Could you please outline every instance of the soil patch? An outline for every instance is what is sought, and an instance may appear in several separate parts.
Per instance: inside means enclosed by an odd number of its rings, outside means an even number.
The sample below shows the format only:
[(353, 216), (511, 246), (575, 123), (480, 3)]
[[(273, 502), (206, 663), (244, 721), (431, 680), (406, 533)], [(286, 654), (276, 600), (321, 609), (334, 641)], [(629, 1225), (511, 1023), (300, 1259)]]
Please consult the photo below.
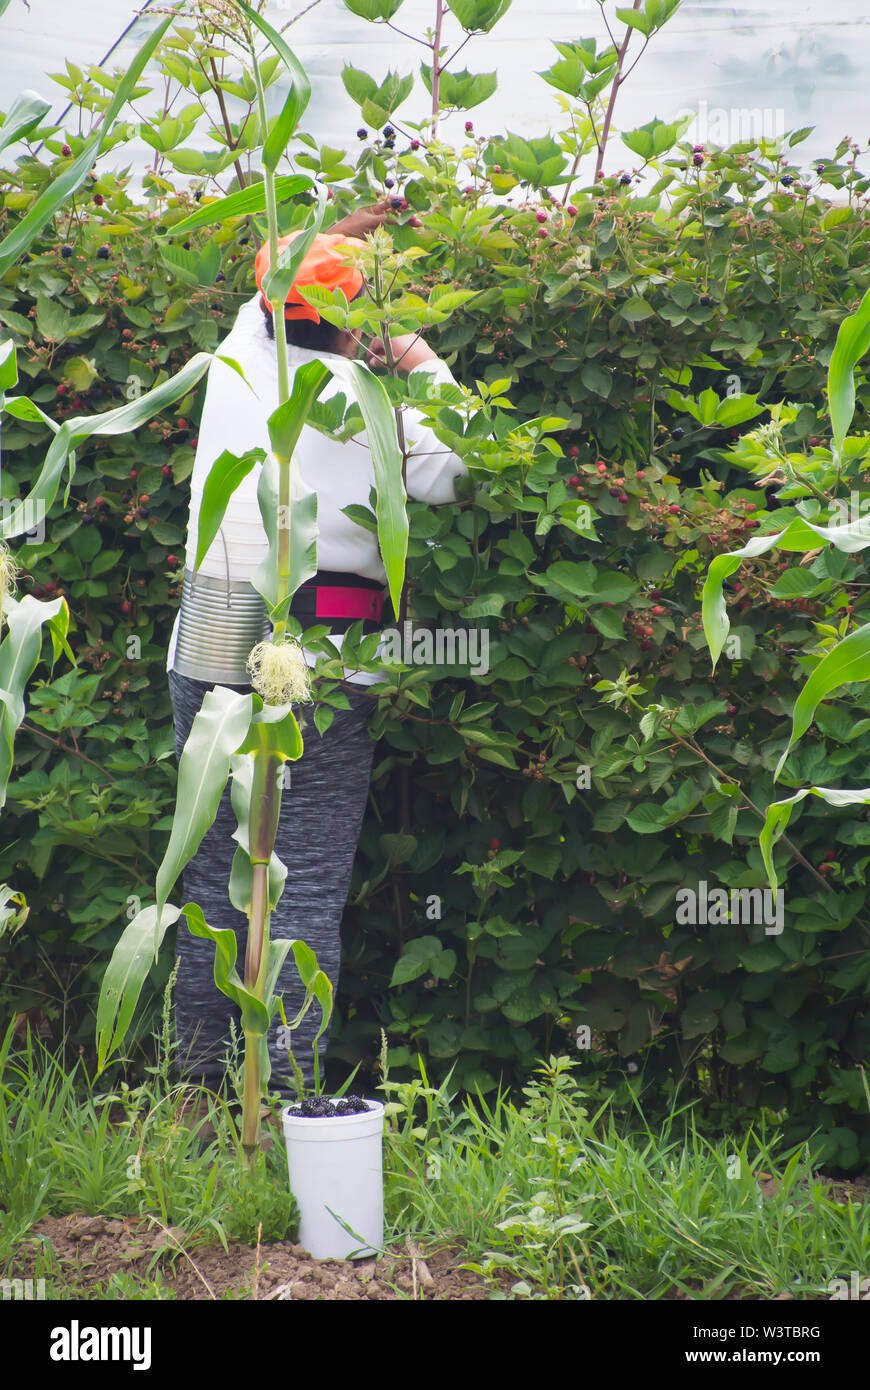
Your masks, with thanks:
[(208, 1300), (230, 1297), (258, 1300), (433, 1300), (466, 1301), (489, 1299), (496, 1286), (459, 1267), (469, 1257), (455, 1249), (439, 1248), (423, 1252), (409, 1242), (377, 1259), (350, 1261), (314, 1261), (301, 1246), (287, 1241), (256, 1247), (232, 1242), (227, 1252), (220, 1246), (193, 1245), (181, 1229), (160, 1226), (144, 1218), (111, 1219), (99, 1216), (44, 1217), (32, 1230), (31, 1238), (50, 1242), (58, 1263), (51, 1284), (64, 1286), (68, 1298), (103, 1298), (112, 1275), (122, 1272), (150, 1281), (159, 1274), (164, 1295), (184, 1300)]

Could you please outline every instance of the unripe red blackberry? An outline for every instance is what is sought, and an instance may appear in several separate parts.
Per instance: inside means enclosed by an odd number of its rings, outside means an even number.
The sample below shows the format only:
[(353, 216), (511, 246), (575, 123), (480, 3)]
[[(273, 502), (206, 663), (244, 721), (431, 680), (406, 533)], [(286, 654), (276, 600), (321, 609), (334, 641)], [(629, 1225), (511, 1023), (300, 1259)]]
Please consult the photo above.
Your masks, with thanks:
[(61, 155), (64, 157), (68, 157), (72, 155), (72, 151), (70, 146), (66, 143), (61, 146)]
[(577, 445), (572, 445), (569, 449), (568, 453), (570, 458), (576, 458), (579, 456), (580, 450)]
[(544, 210), (539, 210), (536, 214), (536, 220), (540, 223), (545, 223), (547, 220), (547, 214)]
[(570, 217), (574, 217), (578, 215), (578, 209), (573, 205), (568, 205), (565, 210)]

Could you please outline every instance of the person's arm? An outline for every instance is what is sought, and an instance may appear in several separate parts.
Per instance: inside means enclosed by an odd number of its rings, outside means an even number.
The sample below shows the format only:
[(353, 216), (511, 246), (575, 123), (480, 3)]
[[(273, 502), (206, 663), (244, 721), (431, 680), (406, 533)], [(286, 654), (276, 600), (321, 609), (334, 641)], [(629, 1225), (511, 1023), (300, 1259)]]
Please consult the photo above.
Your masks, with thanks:
[(335, 222), (324, 230), (330, 234), (337, 234), (362, 239), (389, 220), (395, 220), (390, 198), (384, 196), (373, 205), (356, 209), (354, 212)]
[[(407, 456), (406, 479), (408, 493), (414, 500), (441, 503), (455, 501), (454, 480), (467, 473), (466, 465), (436, 435), (417, 409), (409, 405), (403, 412), (403, 419)], [(390, 338), (393, 360), (399, 371), (407, 374), (425, 372), (434, 383), (456, 384), (450, 369), (420, 336), (409, 334)], [(382, 367), (387, 364), (383, 340), (378, 338), (371, 343), (366, 354), (369, 367)]]

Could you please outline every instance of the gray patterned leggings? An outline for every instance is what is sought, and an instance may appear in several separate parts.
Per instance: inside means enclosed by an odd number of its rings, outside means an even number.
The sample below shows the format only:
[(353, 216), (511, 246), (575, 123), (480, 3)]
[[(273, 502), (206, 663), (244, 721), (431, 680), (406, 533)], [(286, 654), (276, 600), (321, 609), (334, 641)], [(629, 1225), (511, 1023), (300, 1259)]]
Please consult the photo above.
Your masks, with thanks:
[[(340, 960), (340, 927), (364, 813), (375, 746), (365, 727), (372, 700), (363, 689), (345, 686), (351, 709), (337, 710), (332, 724), (322, 737), (308, 718), (304, 733), (305, 750), (300, 760), (290, 764), (290, 786), (284, 789), (275, 850), (288, 870), (284, 891), (271, 920), (271, 938), (301, 937), (317, 955), (319, 965), (337, 988)], [(214, 985), (212, 943), (191, 935), (182, 919), (178, 927), (176, 954), (180, 965), (174, 998), (180, 1074), (216, 1089), (222, 1080), (231, 1018), (238, 1022), (238, 1010)], [(211, 927), (235, 929), (239, 942), (238, 963), (244, 962), (247, 917), (231, 905), (227, 886), (236, 842), (231, 838), (236, 825), (227, 785), (215, 821), (183, 873), (183, 901), (196, 901)], [(194, 718), (212, 685), (169, 671), (169, 685), (174, 714), (176, 755), (179, 759)], [(322, 1020), (315, 1002), (290, 1041), (308, 1086), (313, 1083), (313, 1038)], [(291, 1099), (296, 1097), (286, 1049), (279, 1044), (280, 1018), (272, 1026), (268, 1043), (273, 1068), (269, 1088)], [(277, 983), (289, 1021), (300, 1008), (304, 994), (290, 953)], [(320, 1040), (321, 1073), (329, 1033)], [(231, 686), (246, 693), (251, 686)]]

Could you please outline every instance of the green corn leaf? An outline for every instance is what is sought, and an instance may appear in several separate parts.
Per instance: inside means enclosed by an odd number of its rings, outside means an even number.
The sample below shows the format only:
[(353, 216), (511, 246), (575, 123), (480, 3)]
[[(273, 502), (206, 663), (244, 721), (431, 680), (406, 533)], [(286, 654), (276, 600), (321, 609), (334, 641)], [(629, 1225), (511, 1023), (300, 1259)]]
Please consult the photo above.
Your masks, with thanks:
[(252, 24), (264, 35), (281, 58), (289, 75), (291, 86), (285, 105), (263, 148), (262, 156), (263, 164), (267, 169), (274, 170), (280, 157), (284, 152), (288, 140), (309, 103), (311, 95), (311, 84), (303, 67), (279, 32), (272, 27), (261, 15), (242, 0), (237, 0), (238, 6)]
[[(188, 393), (208, 369), (213, 359), (210, 353), (198, 353), (175, 376), (127, 404), (91, 417), (70, 417), (58, 430), (46, 454), (42, 468), (27, 497), (18, 501), (0, 521), (0, 538), (7, 538), (22, 534), (32, 528), (34, 514), (38, 514), (41, 505), (47, 513), (55, 499), (64, 469), (70, 464), (70, 481), (73, 473), (73, 452), (80, 442), (94, 435), (117, 435), (130, 432)], [(222, 359), (233, 365), (230, 359)]]
[(5, 340), (0, 343), (0, 410), (6, 408), (5, 393), (9, 390), (14, 389), (18, 382), (17, 353), (13, 340)]
[(346, 359), (329, 362), (330, 370), (357, 400), (365, 422), (368, 445), (371, 451), (375, 480), (378, 539), (395, 612), (398, 613), (404, 580), (409, 528), (406, 506), (406, 491), (402, 474), (402, 453), (398, 446), (395, 414), (384, 385), (363, 363)]
[(0, 244), (0, 277), (25, 252), (30, 244), (48, 222), (67, 202), (72, 193), (84, 182), (101, 150), (104, 139), (111, 129), (119, 113), (131, 95), (147, 63), (176, 16), (171, 15), (162, 21), (141, 47), (135, 56), (103, 116), (98, 133), (90, 139), (80, 154), (40, 195), (32, 206)]
[(870, 517), (865, 516), (856, 521), (840, 525), (819, 526), (799, 518), (790, 523), (783, 531), (755, 537), (740, 549), (715, 557), (709, 567), (702, 593), (703, 628), (715, 668), (730, 629), (724, 595), (724, 583), (740, 566), (741, 558), (753, 558), (775, 547), (788, 551), (805, 553), (818, 547), (820, 541), (850, 554), (870, 546)]
[(855, 404), (854, 368), (870, 347), (870, 290), (868, 290), (855, 313), (844, 319), (840, 326), (828, 369), (828, 395), (833, 437), (835, 449), (839, 451), (853, 419)]
[[(261, 475), (262, 496), (258, 488), (258, 498), (271, 550), (261, 566), (263, 586), (260, 590), (270, 605), (270, 615), (273, 622), (285, 619), (291, 597), (305, 581), (316, 573), (317, 519), (317, 494), (305, 482), (293, 453), (312, 405), (329, 379), (329, 368), (320, 362), (310, 362), (295, 371), (290, 397), (270, 417), (268, 423), (274, 458)], [(288, 595), (279, 610), (278, 603), (277, 536), (279, 524), (290, 526), (290, 574)], [(279, 505), (280, 464), (283, 459), (290, 462), (290, 501), (289, 516), (282, 516)]]
[(326, 204), (326, 184), (317, 183), (315, 187), (317, 200), (308, 225), (281, 253), (275, 266), (271, 267), (263, 282), (263, 292), (272, 305), (280, 310), (283, 305), (300, 266), (322, 225)]
[(5, 120), (0, 128), (0, 151), (29, 132), (38, 125), (51, 109), (50, 104), (42, 99), (36, 92), (24, 91), (17, 97), (10, 108)]
[(767, 808), (765, 820), (759, 839), (759, 845), (771, 888), (775, 891), (778, 886), (776, 871), (773, 862), (773, 848), (787, 828), (793, 807), (810, 795), (819, 796), (831, 805), (838, 806), (870, 803), (870, 788), (852, 789), (840, 789), (812, 786), (800, 790), (791, 797), (771, 804)]
[(197, 529), (197, 548), (193, 571), (197, 571), (219, 531), (230, 499), (245, 478), (256, 464), (265, 458), (265, 451), (259, 448), (253, 448), (240, 457), (227, 451), (223, 452), (211, 467), (204, 485)]
[(273, 756), (282, 761), (296, 761), (302, 756), (303, 744), (301, 733), (296, 719), (289, 707), (272, 705), (265, 705), (254, 714), (244, 741), (237, 750), (239, 755)]
[(7, 634), (0, 645), (0, 808), (5, 804), (9, 778), (12, 770), (14, 737), (25, 715), (24, 691), (41, 655), (43, 625), (49, 624), (52, 637), (54, 659), (62, 648), (74, 663), (74, 657), (66, 641), (69, 613), (65, 599), (59, 598), (45, 603), (27, 595), (18, 602), (9, 597), (6, 604)]
[(792, 729), (787, 746), (778, 763), (774, 776), (776, 781), (793, 746), (807, 730), (812, 722), (818, 704), (841, 685), (868, 680), (870, 676), (870, 622), (849, 634), (827, 653), (812, 672), (795, 702), (792, 718)]
[[(239, 911), (249, 913), (251, 904), (252, 892), (252, 869), (250, 858), (249, 820), (254, 766), (252, 756), (234, 754), (231, 760), (232, 781), (231, 788), (231, 804), (237, 820), (237, 827), (233, 834), (239, 846), (234, 855), (231, 871), (229, 889), (230, 900)], [(269, 867), (269, 910), (273, 911), (281, 897), (286, 879), (287, 869), (273, 850)]]
[[(236, 216), (263, 214), (266, 207), (266, 182), (260, 181), (239, 192), (205, 203), (189, 216), (174, 225), (163, 235), (175, 237), (208, 225), (225, 222)], [(314, 182), (310, 177), (302, 175), (286, 175), (275, 178), (276, 201), (280, 204), (314, 187)]]
[(268, 421), (270, 440), (278, 461), (291, 458), (312, 404), (322, 390), (330, 375), (329, 367), (318, 361), (313, 361), (296, 368), (290, 397), (272, 413)]
[(230, 759), (246, 735), (253, 713), (252, 694), (235, 692), (225, 687), (217, 686), (206, 694), (201, 708), (196, 715), (179, 763), (177, 801), (168, 847), (157, 874), (157, 907), (161, 909), (184, 866), (196, 851), (204, 835), (213, 823), (229, 775)]
[(295, 963), (305, 990), (313, 995), (321, 1008), (322, 1016), (321, 1026), (315, 1037), (315, 1041), (323, 1035), (331, 1017), (333, 1004), (333, 988), (331, 982), (320, 968), (314, 951), (302, 940), (293, 940), (291, 944)]
[(231, 928), (215, 929), (206, 922), (201, 908), (197, 904), (189, 902), (181, 910), (187, 921), (188, 928), (193, 935), (210, 940), (215, 947), (214, 964), (214, 978), (216, 986), (228, 998), (239, 1007), (242, 1015), (242, 1025), (246, 1034), (262, 1036), (267, 1033), (269, 1022), (269, 1014), (265, 1004), (253, 991), (246, 987), (236, 968), (238, 945), (236, 934)]
[(122, 1043), (131, 1023), (144, 981), (158, 955), (166, 930), (176, 922), (181, 912), (180, 908), (167, 903), (160, 915), (156, 906), (150, 905), (137, 913), (124, 930), (114, 949), (102, 981), (97, 1011), (96, 1030), (98, 1053), (98, 1072), (103, 1070), (109, 1057)]

